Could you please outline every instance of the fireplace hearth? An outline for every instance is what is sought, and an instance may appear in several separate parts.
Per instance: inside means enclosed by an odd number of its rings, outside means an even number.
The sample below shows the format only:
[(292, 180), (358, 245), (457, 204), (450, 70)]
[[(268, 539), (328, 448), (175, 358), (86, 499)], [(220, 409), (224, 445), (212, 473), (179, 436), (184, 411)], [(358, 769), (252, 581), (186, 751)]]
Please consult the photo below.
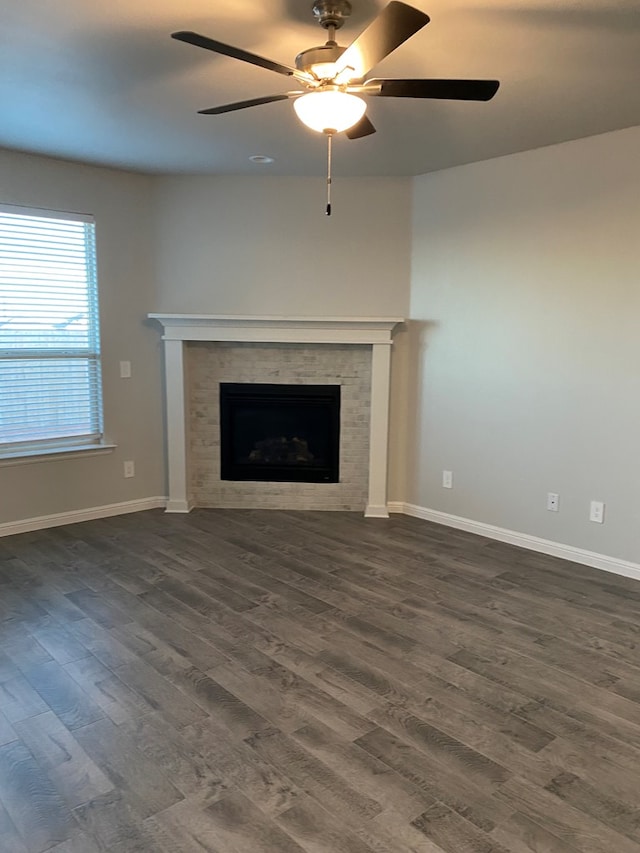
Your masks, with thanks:
[(340, 385), (309, 385), (224, 383), (220, 384), (220, 459), (222, 480), (325, 483), (339, 483), (340, 407)]

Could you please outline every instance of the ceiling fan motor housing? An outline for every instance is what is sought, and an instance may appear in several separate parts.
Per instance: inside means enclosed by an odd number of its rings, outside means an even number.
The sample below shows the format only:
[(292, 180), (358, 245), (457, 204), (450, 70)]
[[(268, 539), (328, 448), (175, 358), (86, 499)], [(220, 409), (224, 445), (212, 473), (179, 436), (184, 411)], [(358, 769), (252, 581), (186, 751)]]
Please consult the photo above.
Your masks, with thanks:
[(333, 43), (329, 43), (324, 45), (313, 47), (301, 52), (296, 58), (295, 63), (297, 70), (311, 72), (314, 65), (318, 65), (331, 64), (335, 63), (344, 52), (346, 48)]

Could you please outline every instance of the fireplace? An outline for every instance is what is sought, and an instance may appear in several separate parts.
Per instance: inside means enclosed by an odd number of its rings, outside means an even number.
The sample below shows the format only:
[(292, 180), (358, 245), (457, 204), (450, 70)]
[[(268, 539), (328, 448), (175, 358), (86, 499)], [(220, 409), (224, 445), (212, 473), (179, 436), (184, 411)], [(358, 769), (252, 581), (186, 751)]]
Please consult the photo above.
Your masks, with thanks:
[(245, 481), (327, 483), (339, 483), (340, 407), (340, 385), (226, 383), (220, 382), (220, 456), (222, 480)]
[[(387, 490), (388, 434), (391, 348), (394, 330), (403, 320), (398, 317), (322, 317), (149, 314), (163, 329), (166, 398), (165, 403), (168, 473), (167, 512), (189, 512), (192, 507), (265, 507), (280, 509), (363, 511), (367, 517), (388, 518)], [(218, 384), (274, 382), (339, 384), (343, 390), (340, 417), (340, 478), (338, 482), (282, 482), (221, 480), (219, 458), (220, 433)]]

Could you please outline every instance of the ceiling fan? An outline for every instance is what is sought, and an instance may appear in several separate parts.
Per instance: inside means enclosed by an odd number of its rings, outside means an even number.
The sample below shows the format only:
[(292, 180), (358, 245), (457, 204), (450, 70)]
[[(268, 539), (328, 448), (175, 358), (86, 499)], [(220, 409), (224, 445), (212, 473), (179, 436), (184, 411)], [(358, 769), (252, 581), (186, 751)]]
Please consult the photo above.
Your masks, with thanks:
[[(352, 11), (350, 0), (315, 0), (312, 10), (319, 23), (327, 32), (328, 38), (325, 44), (302, 51), (295, 59), (295, 68), (285, 65), (194, 32), (181, 31), (171, 34), (174, 39), (261, 67), (296, 80), (301, 89), (199, 110), (201, 114), (216, 115), (283, 100), (293, 100), (294, 109), (302, 122), (313, 130), (327, 134), (329, 143), (329, 188), (331, 181), (331, 141), (334, 134), (344, 132), (349, 139), (358, 139), (377, 132), (366, 113), (365, 97), (381, 97), (488, 101), (495, 95), (500, 83), (494, 80), (438, 79), (364, 79), (370, 70), (429, 22), (429, 15), (402, 2), (392, 0), (348, 47), (339, 46), (334, 37)], [(326, 211), (330, 215), (330, 199)]]

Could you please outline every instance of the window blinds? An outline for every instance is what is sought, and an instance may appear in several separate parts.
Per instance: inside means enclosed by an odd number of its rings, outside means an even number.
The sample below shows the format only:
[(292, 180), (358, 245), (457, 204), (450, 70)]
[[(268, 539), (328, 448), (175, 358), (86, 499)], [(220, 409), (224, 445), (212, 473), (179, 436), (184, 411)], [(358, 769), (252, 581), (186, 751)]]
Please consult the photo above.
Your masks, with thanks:
[(100, 358), (94, 224), (91, 218), (73, 214), (0, 206), (0, 454), (51, 446), (99, 442), (102, 432)]

